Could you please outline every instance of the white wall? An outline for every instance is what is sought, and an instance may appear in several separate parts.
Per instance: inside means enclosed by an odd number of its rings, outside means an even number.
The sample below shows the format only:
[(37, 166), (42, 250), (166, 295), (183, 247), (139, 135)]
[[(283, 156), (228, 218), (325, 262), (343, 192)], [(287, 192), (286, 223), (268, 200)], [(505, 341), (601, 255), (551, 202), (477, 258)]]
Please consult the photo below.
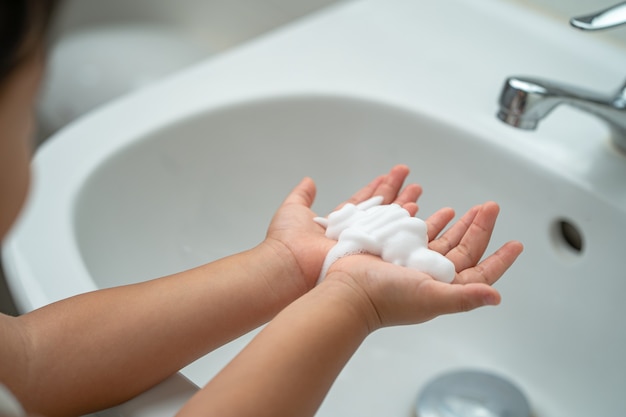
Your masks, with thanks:
[(60, 16), (59, 25), (66, 30), (97, 24), (105, 24), (111, 22), (139, 22), (162, 23), (169, 26), (176, 26), (183, 22), (179, 27), (186, 27), (199, 38), (208, 41), (212, 49), (217, 51), (226, 49), (269, 30), (328, 5), (339, 2), (336, 0), (106, 0), (68, 0)]

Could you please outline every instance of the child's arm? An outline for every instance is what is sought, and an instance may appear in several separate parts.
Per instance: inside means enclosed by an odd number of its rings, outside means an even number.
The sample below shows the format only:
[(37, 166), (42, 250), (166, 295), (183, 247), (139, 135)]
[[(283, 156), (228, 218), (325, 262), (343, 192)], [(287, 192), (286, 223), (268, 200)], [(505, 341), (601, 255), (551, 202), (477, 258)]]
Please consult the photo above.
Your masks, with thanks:
[[(2, 369), (2, 381), (11, 388), (27, 410), (49, 416), (60, 414), (81, 415), (128, 400), (168, 377), (197, 358), (269, 320), (286, 305), (304, 292), (298, 282), (284, 280), (280, 285), (271, 281), (287, 272), (296, 277), (294, 268), (285, 262), (282, 266), (274, 259), (278, 256), (270, 246), (262, 245), (254, 249), (180, 274), (139, 284), (98, 291), (74, 297), (11, 320), (15, 329), (19, 329), (23, 342), (16, 348), (12, 359), (23, 357), (24, 363), (16, 362), (12, 375), (5, 376)], [(3, 341), (13, 338), (9, 332), (0, 336)]]
[[(85, 294), (62, 301), (17, 318), (0, 316), (0, 381), (10, 388), (28, 411), (51, 416), (62, 414), (83, 414), (123, 402), (151, 387), (200, 356), (271, 319), (283, 308), (314, 286), (326, 253), (334, 243), (325, 238), (323, 229), (311, 220), (315, 215), (310, 209), (315, 193), (315, 187), (311, 180), (304, 180), (284, 202), (272, 222), (266, 240), (254, 249), (175, 275), (143, 283)], [(400, 191), (409, 170), (405, 167), (396, 167), (388, 174), (378, 178), (355, 195), (352, 200), (364, 200), (375, 194), (385, 196), (387, 202), (396, 201), (414, 211), (420, 187), (411, 185)]]
[(368, 334), (381, 327), (400, 324), (419, 323), (439, 315), (469, 310), (485, 305), (499, 304), (499, 294), (491, 286), (514, 261), (523, 248), (518, 242), (510, 242), (479, 264), (489, 239), (497, 211), (496, 204), (489, 203), (471, 211), (439, 241), (434, 242), (433, 248), (438, 248), (454, 262), (458, 273), (454, 284), (441, 283), (417, 271), (385, 263), (373, 256), (363, 255), (344, 258), (331, 268), (329, 275), (320, 285), (287, 307), (219, 374), (181, 410), (178, 417), (223, 416), (313, 416), (339, 372)]

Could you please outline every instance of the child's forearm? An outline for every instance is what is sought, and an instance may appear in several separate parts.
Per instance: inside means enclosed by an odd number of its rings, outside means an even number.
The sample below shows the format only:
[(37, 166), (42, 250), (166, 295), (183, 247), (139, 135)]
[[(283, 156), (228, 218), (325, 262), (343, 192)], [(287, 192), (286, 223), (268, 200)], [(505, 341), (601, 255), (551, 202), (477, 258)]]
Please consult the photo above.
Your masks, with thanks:
[(200, 356), (267, 321), (306, 290), (299, 282), (288, 280), (295, 275), (286, 261), (265, 244), (254, 249), (189, 271), (153, 281), (81, 295), (49, 306), (21, 317), (29, 344), (28, 363), (22, 369), (29, 374), (24, 386), (11, 387), (28, 410), (48, 415), (71, 413), (82, 414), (124, 401), (154, 385)]
[(301, 417), (314, 415), (338, 374), (370, 331), (366, 318), (372, 313), (353, 300), (355, 289), (332, 279), (326, 281), (287, 307), (219, 374), (181, 410), (179, 417), (188, 416), (296, 416)]

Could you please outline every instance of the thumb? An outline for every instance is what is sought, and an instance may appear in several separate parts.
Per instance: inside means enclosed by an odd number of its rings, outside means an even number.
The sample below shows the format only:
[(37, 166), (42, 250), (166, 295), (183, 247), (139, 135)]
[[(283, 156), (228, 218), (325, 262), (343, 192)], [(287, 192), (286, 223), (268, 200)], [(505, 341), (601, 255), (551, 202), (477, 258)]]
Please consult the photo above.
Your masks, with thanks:
[(310, 177), (305, 177), (290, 193), (284, 201), (283, 204), (284, 205), (294, 204), (303, 205), (309, 208), (311, 207), (314, 201), (316, 194), (316, 187), (314, 182)]
[(433, 280), (422, 290), (425, 290), (423, 307), (427, 310), (439, 315), (457, 313), (469, 311), (487, 305), (498, 305), (500, 302), (500, 295), (497, 290), (490, 286), (485, 284), (467, 284), (465, 285), (441, 283)]

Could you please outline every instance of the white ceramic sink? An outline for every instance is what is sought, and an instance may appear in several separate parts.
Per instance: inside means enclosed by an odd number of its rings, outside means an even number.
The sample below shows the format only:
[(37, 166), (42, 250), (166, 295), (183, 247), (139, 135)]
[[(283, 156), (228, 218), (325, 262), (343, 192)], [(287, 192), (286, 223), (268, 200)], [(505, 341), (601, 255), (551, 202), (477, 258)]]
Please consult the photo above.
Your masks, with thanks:
[[(260, 243), (273, 212), (294, 184), (305, 175), (315, 178), (319, 192), (314, 209), (324, 215), (367, 180), (401, 162), (412, 167), (411, 179), (424, 185), (419, 216), (425, 217), (441, 206), (452, 206), (460, 212), (488, 199), (499, 202), (502, 208), (493, 246), (513, 238), (523, 241), (526, 251), (497, 287), (503, 295), (503, 305), (457, 316), (442, 317), (424, 325), (381, 330), (370, 337), (345, 368), (319, 411), (319, 416), (413, 416), (415, 399), (428, 380), (450, 369), (483, 368), (505, 377), (523, 388), (537, 417), (620, 416), (626, 407), (626, 338), (622, 244), (626, 231), (626, 158), (609, 148), (606, 128), (592, 119), (567, 110), (557, 111), (537, 133), (520, 132), (501, 124), (494, 116), (498, 90), (504, 77), (513, 71), (556, 72), (575, 60), (577, 42), (588, 42), (606, 62), (572, 70), (588, 82), (619, 75), (626, 61), (609, 45), (587, 41), (521, 9), (498, 2), (449, 2), (465, 17), (472, 15), (481, 29), (461, 39), (429, 22), (448, 14), (441, 2), (356, 1), (169, 79), (76, 122), (41, 149), (34, 163), (37, 177), (28, 210), (4, 249), (4, 258), (19, 305), (25, 311), (80, 292), (153, 278), (204, 263)], [(487, 69), (463, 65), (467, 56), (485, 57), (486, 51), (516, 38), (519, 45), (536, 43), (540, 35), (523, 32), (526, 26), (554, 34), (554, 40), (537, 43), (537, 54), (561, 54), (553, 64), (510, 68), (522, 63), (515, 51), (504, 49)], [(181, 371), (196, 385), (203, 385), (250, 339), (251, 333), (208, 355)], [(411, 52), (412, 39), (434, 34), (441, 43)], [(431, 17), (420, 27), (411, 26), (410, 14)], [(122, 415), (145, 415), (136, 407)], [(519, 32), (499, 36), (503, 27)]]
[[(626, 313), (622, 298), (624, 283), (614, 263), (620, 259), (622, 236), (614, 230), (626, 231), (625, 210), (607, 204), (566, 179), (489, 145), (484, 141), (418, 113), (380, 103), (345, 97), (296, 96), (246, 102), (205, 113), (150, 134), (103, 162), (79, 191), (74, 207), (74, 230), (81, 257), (96, 286), (100, 288), (151, 278), (200, 264), (250, 247), (261, 241), (275, 207), (299, 178), (309, 174), (318, 181), (319, 193), (316, 208), (324, 214), (374, 172), (383, 172), (399, 160), (413, 167), (412, 179), (421, 182), (426, 190), (421, 203), (423, 216), (444, 205), (463, 209), (492, 198), (502, 204), (502, 216), (493, 242), (497, 245), (512, 237), (525, 242), (526, 253), (498, 287), (505, 297), (502, 306), (462, 316), (442, 318), (426, 325), (380, 331), (366, 342), (338, 380), (319, 415), (335, 416), (411, 415), (414, 399), (426, 380), (448, 369), (481, 367), (500, 373), (521, 385), (541, 416), (569, 410), (568, 414), (623, 406), (624, 374), (615, 370), (626, 350), (626, 334), (602, 323)], [(203, 385), (244, 345), (238, 340), (215, 355), (208, 355), (183, 372), (195, 382)], [(574, 226), (582, 237), (582, 249), (563, 237), (560, 224), (563, 220)]]

